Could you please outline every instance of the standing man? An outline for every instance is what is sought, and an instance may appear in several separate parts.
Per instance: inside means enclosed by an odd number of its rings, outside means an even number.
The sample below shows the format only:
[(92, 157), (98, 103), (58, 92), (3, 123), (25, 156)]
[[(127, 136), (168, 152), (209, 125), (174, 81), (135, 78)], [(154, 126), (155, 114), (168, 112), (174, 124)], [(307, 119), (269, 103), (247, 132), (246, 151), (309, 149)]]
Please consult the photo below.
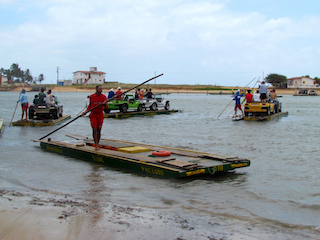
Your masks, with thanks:
[(98, 107), (94, 109), (93, 109), (90, 114), (89, 116), (91, 125), (93, 131), (93, 135), (95, 146), (95, 150), (99, 150), (99, 143), (101, 135), (101, 131), (104, 119), (104, 115), (103, 112), (104, 108), (108, 109), (107, 101), (107, 97), (103, 94), (102, 95), (102, 90), (103, 90), (101, 85), (97, 85), (99, 86), (96, 86), (96, 93), (89, 96), (90, 101), (88, 106), (85, 112), (82, 113), (82, 117), (83, 116), (91, 109), (95, 107)]
[(29, 104), (28, 103), (28, 98), (26, 92), (25, 94), (25, 89), (22, 89), (21, 92), (20, 96), (17, 102), (17, 104), (20, 100), (21, 101), (22, 115), (21, 120), (23, 120), (24, 114), (25, 113), (26, 115), (25, 119), (27, 122), (27, 112)]
[(148, 89), (150, 90), (148, 92), (147, 90), (146, 97), (150, 99), (153, 98), (154, 94), (152, 93), (152, 89)]
[(242, 113), (242, 117), (244, 116), (243, 109), (242, 111), (240, 100), (241, 102), (241, 98), (243, 95), (243, 93), (240, 94), (240, 88), (236, 93), (236, 95), (233, 100), (235, 100), (235, 109), (234, 107), (235, 112), (234, 117), (237, 117), (237, 109), (239, 109)]
[(267, 93), (268, 89), (267, 91), (267, 86), (266, 86), (264, 81), (262, 81), (260, 87), (260, 98), (262, 103), (265, 103), (267, 98)]

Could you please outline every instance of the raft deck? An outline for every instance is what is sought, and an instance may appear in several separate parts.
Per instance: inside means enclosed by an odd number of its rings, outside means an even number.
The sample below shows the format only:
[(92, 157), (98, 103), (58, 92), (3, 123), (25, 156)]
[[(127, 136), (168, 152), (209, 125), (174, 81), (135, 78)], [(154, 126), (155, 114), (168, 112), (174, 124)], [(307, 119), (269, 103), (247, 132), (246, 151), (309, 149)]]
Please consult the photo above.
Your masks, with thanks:
[(57, 119), (53, 119), (39, 120), (19, 120), (12, 123), (13, 126), (50, 126), (58, 124), (68, 119), (70, 119), (71, 115), (65, 115)]
[[(250, 160), (236, 157), (231, 157), (215, 154), (165, 147), (107, 139), (101, 140), (99, 144), (101, 148), (95, 151), (93, 140), (77, 135), (67, 135), (72, 137), (83, 141), (75, 144), (57, 141), (54, 141), (49, 138), (45, 140), (39, 140), (41, 147), (47, 151), (81, 159), (92, 162), (96, 162), (119, 168), (137, 172), (142, 174), (166, 178), (179, 178), (203, 175), (229, 171), (238, 168), (246, 167), (250, 165)], [(154, 151), (162, 151), (171, 152), (170, 156), (153, 156)]]
[(173, 110), (175, 109), (170, 110), (166, 110), (162, 109), (164, 110), (148, 111), (130, 111), (125, 113), (121, 112), (117, 112), (105, 114), (104, 115), (105, 118), (121, 118), (137, 116), (147, 116), (154, 115), (165, 114), (169, 114), (174, 113), (180, 111), (178, 110)]
[(263, 116), (247, 117), (245, 115), (244, 120), (251, 121), (266, 121), (270, 120), (274, 118), (283, 117), (288, 115), (288, 112), (281, 112), (277, 113), (269, 115)]

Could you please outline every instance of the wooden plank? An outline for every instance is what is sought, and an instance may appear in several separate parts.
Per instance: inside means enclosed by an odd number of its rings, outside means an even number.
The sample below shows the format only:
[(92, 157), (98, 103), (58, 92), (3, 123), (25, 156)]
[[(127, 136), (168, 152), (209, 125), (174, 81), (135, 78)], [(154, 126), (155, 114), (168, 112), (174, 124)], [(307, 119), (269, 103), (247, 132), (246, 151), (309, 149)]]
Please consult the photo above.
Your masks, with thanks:
[(199, 157), (207, 159), (217, 160), (221, 161), (234, 162), (238, 161), (247, 160), (247, 159), (240, 158), (238, 157), (229, 157), (217, 154), (211, 154), (207, 153), (209, 154), (199, 155)]
[(43, 141), (43, 140), (40, 142), (48, 143), (50, 144), (51, 143), (54, 145), (61, 146), (73, 149), (75, 149), (88, 152), (95, 154), (104, 155), (114, 156), (117, 157), (121, 157), (133, 160), (147, 162), (153, 163), (157, 163), (157, 159), (152, 157), (147, 157), (139, 155), (131, 154), (126, 153), (113, 150), (112, 150), (101, 148), (99, 150), (95, 150), (94, 147), (90, 146), (76, 146), (76, 145), (63, 142), (55, 141)]
[(195, 163), (191, 163), (179, 160), (171, 160), (163, 162), (167, 165), (183, 168), (186, 168), (195, 167), (199, 165)]
[[(104, 146), (106, 146), (116, 148), (118, 148), (133, 147), (137, 145), (135, 145), (131, 143), (124, 143), (111, 141), (105, 140), (100, 140), (99, 145)], [(85, 140), (86, 143), (94, 144), (94, 141), (90, 139), (91, 140)]]
[[(159, 159), (156, 161), (160, 163), (172, 160), (175, 160), (177, 158), (162, 158), (160, 159)], [(157, 159), (157, 158), (156, 157), (156, 159)]]
[[(196, 152), (188, 150), (177, 149), (168, 147), (164, 147), (162, 146), (160, 147), (152, 145), (140, 143), (134, 143), (134, 146), (139, 146), (143, 147), (150, 148), (151, 151), (158, 151), (165, 150), (169, 151), (173, 154), (184, 156), (193, 157), (197, 157), (202, 154), (205, 154), (202, 152)], [(118, 142), (122, 142), (129, 143), (131, 142), (121, 141), (114, 140), (108, 139), (104, 139), (107, 140)]]
[(79, 140), (89, 140), (88, 137), (86, 137), (76, 134), (67, 134), (66, 136)]

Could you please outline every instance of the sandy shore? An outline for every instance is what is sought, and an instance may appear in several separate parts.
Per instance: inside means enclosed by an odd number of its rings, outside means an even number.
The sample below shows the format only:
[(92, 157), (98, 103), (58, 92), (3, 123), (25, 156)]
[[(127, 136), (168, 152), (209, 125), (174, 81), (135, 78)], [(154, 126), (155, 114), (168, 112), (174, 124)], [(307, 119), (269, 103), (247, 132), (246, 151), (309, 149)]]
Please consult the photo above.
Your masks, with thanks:
[[(229, 90), (221, 90), (223, 91), (217, 90), (199, 90), (179, 89), (167, 89), (155, 88), (155, 87), (151, 90), (154, 92), (162, 93), (191, 94), (219, 94), (220, 92), (223, 94), (230, 94), (233, 93)], [(71, 87), (53, 87), (51, 89), (53, 93), (64, 92), (85, 92), (92, 93), (95, 91), (92, 89), (82, 89)], [(279, 95), (291, 95), (295, 94), (295, 90), (293, 89), (276, 89), (276, 93)], [(21, 91), (22, 87), (21, 88), (17, 87), (14, 91), (18, 92)], [(239, 87), (234, 87), (235, 92), (238, 88)], [(26, 88), (27, 93), (31, 89)], [(104, 92), (108, 91), (104, 88)], [(129, 89), (121, 89), (125, 91)]]
[(267, 221), (253, 222), (243, 217), (217, 216), (205, 217), (192, 213), (178, 214), (171, 211), (165, 212), (154, 209), (147, 209), (135, 206), (125, 206), (106, 202), (102, 203), (95, 200), (74, 199), (73, 197), (50, 193), (45, 196), (38, 197), (31, 193), (23, 193), (15, 191), (0, 190), (0, 240), (18, 239), (31, 240), (60, 240), (64, 239), (68, 240), (107, 239), (159, 239), (188, 240), (192, 239), (227, 240), (244, 239), (248, 240), (261, 239), (319, 239), (319, 229), (312, 230), (305, 232), (293, 226), (271, 223)]

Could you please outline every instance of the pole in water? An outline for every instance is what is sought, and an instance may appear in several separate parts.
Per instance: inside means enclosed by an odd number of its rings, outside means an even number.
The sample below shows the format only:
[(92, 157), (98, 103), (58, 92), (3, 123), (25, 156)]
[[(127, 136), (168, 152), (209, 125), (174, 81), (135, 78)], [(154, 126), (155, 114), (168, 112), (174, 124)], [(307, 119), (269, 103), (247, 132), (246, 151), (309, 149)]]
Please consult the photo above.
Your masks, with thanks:
[[(10, 128), (12, 123), (17, 107), (19, 102), (17, 102), (13, 115), (11, 121), (9, 125)], [(19, 99), (20, 98), (21, 92), (19, 95)]]
[[(109, 99), (107, 100), (110, 101), (116, 98), (117, 97), (122, 95), (142, 85), (163, 75), (163, 73), (150, 79), (130, 89), (120, 94), (116, 95)], [(72, 120), (60, 127), (48, 134), (39, 139), (40, 140), (44, 139), (45, 138), (55, 132), (59, 130), (76, 120), (82, 116), (83, 115), (80, 115), (78, 116)], [(99, 107), (104, 104), (100, 104), (86, 111), (85, 114)]]
[(17, 103), (13, 114), (9, 127), (11, 127), (12, 122), (17, 108), (18, 104), (18, 101)]

